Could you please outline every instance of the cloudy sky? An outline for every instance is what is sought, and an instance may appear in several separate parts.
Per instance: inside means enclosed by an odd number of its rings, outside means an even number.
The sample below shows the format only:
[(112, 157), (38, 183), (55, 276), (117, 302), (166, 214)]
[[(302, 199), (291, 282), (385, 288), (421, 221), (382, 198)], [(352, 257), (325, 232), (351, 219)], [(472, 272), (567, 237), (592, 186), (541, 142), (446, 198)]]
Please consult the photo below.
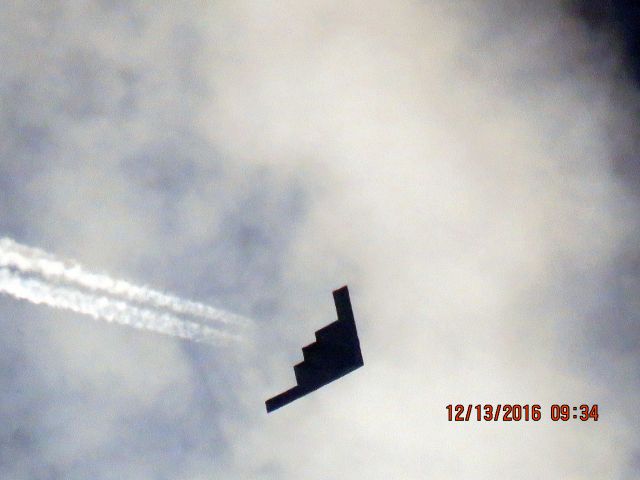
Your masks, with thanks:
[[(607, 15), (578, 16), (582, 9), (555, 1), (260, 1), (27, 0), (0, 4), (0, 235), (78, 261), (88, 268), (247, 316), (255, 322), (239, 345), (208, 346), (99, 321), (0, 295), (0, 478), (17, 480), (106, 479), (202, 480), (207, 479), (634, 479), (640, 472), (638, 422), (640, 311), (638, 92), (623, 33)], [(266, 415), (263, 400), (294, 385), (292, 365), (302, 359), (300, 347), (313, 341), (313, 331), (336, 318), (330, 291), (349, 284), (366, 367), (272, 414)], [(453, 404), (542, 404), (542, 422), (448, 422), (445, 406)], [(550, 404), (599, 404), (599, 422), (551, 422)]]

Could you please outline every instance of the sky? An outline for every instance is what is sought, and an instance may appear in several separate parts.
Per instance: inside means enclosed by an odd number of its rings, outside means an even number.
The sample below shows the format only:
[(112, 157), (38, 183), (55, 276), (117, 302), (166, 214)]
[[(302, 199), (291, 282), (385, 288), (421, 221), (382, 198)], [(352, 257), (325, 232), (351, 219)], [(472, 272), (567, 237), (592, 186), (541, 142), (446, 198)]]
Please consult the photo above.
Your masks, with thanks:
[[(211, 346), (118, 325), (0, 295), (0, 477), (14, 480), (139, 479), (147, 480), (274, 479), (634, 479), (640, 472), (638, 425), (640, 310), (638, 87), (628, 34), (614, 13), (575, 9), (575, 2), (475, 1), (216, 1), (27, 0), (0, 3), (0, 236), (79, 262), (88, 269), (220, 308), (253, 319), (242, 343)], [(294, 385), (293, 368), (314, 331), (335, 319), (331, 290), (349, 284), (365, 367), (267, 416), (263, 401)], [(446, 404), (541, 404), (544, 418), (539, 422), (447, 422)], [(598, 422), (551, 422), (550, 404), (599, 404)]]

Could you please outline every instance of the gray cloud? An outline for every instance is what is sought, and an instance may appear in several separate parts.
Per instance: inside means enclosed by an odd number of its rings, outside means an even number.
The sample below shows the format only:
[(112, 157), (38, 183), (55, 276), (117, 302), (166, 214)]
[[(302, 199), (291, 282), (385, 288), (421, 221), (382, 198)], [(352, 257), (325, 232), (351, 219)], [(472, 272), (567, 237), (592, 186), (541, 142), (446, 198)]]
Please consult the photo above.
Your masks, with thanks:
[[(637, 464), (637, 425), (632, 407), (637, 394), (637, 268), (627, 267), (637, 255), (634, 184), (616, 174), (612, 162), (637, 139), (631, 102), (638, 94), (618, 77), (619, 57), (553, 1), (526, 8), (516, 2), (348, 3), (223, 1), (214, 3), (68, 2), (46, 8), (36, 2), (0, 7), (1, 37), (0, 206), (2, 234), (80, 261), (91, 267), (253, 316), (261, 327), (255, 343), (246, 351), (215, 351), (1, 299), (2, 345), (0, 471), (6, 478), (475, 478), (632, 478)], [(271, 416), (264, 414), (262, 400), (291, 383), (290, 367), (315, 329), (333, 318), (330, 290), (347, 282), (351, 286), (366, 368)], [(445, 404), (456, 403), (601, 403), (601, 421), (592, 424), (447, 423)]]

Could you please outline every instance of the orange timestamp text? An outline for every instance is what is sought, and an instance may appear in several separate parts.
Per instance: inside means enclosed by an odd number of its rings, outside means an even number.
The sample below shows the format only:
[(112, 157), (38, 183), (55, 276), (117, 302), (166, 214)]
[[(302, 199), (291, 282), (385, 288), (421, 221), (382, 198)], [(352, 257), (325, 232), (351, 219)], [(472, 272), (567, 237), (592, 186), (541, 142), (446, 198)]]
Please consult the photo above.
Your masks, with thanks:
[[(494, 421), (510, 422), (515, 421), (536, 422), (542, 420), (545, 409), (539, 404), (450, 404), (446, 406), (448, 421)], [(554, 404), (549, 407), (549, 418), (553, 421), (559, 421), (566, 422), (571, 420), (588, 421), (598, 421), (598, 404), (582, 404), (573, 406), (569, 404)]]

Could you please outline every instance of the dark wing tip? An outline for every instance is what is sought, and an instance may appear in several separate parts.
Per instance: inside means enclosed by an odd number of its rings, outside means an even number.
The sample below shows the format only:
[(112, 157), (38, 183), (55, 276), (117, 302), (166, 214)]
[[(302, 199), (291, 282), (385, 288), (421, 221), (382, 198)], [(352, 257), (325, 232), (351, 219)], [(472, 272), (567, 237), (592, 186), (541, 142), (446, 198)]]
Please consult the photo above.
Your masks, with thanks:
[(337, 294), (342, 294), (347, 293), (348, 295), (348, 287), (349, 286), (345, 285), (333, 291), (333, 293), (334, 297)]

